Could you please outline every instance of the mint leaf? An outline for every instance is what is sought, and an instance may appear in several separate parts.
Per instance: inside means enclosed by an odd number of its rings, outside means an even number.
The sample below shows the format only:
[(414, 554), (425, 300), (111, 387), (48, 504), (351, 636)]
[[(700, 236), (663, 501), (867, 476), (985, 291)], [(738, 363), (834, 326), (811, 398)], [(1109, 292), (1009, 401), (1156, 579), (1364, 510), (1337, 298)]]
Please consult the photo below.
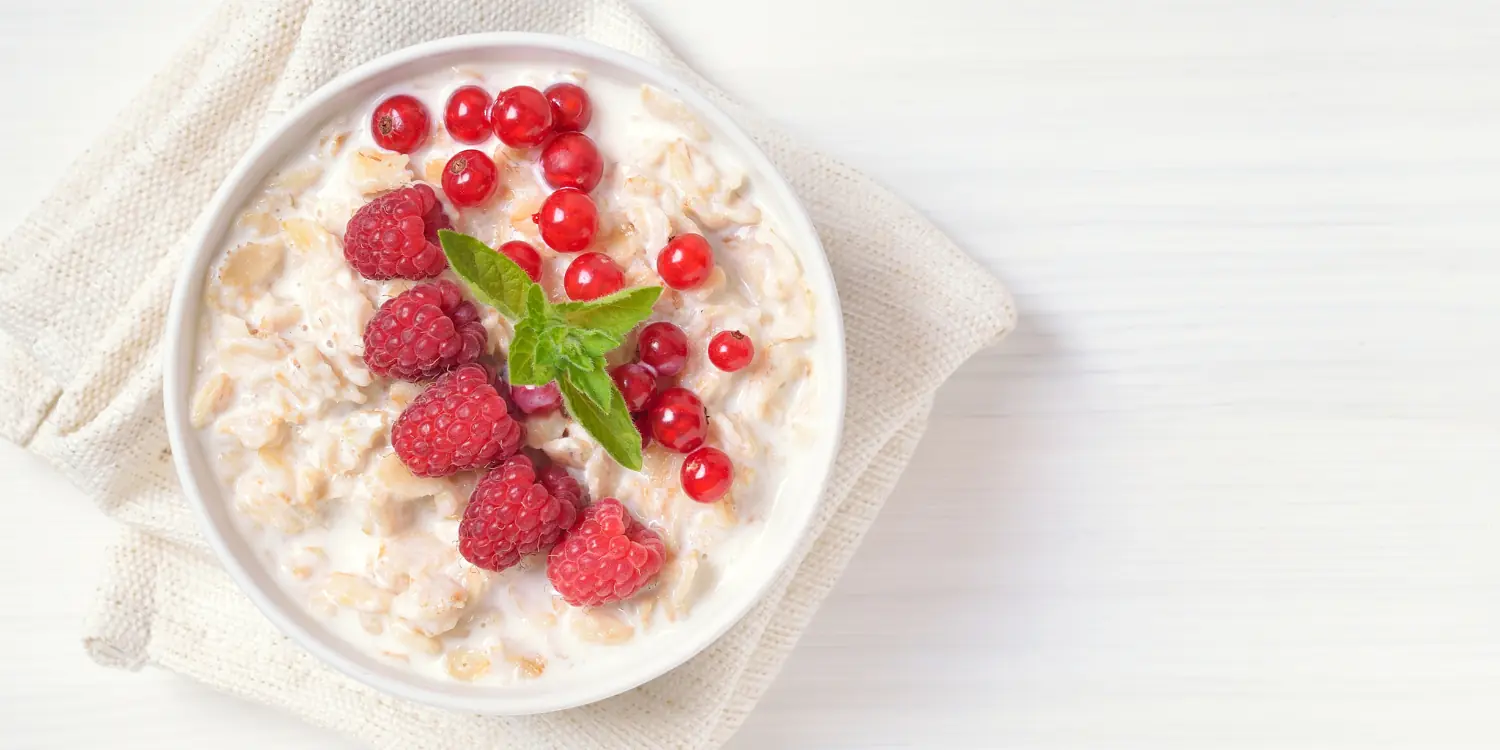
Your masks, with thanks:
[(540, 330), (536, 358), (538, 362), (548, 366), (563, 367), (569, 365), (563, 351), (563, 342), (568, 338), (569, 330), (566, 325), (548, 321)]
[(553, 380), (557, 376), (556, 368), (549, 363), (539, 362), (537, 356), (540, 336), (535, 325), (528, 321), (523, 321), (516, 325), (507, 358), (508, 378), (512, 384), (521, 385), (541, 386)]
[(532, 361), (535, 371), (541, 371), (554, 372), (561, 367), (565, 367), (566, 363), (561, 362), (556, 355), (555, 351), (538, 342)]
[(661, 287), (640, 287), (619, 292), (591, 301), (562, 303), (554, 306), (554, 310), (570, 325), (600, 332), (621, 339), (651, 314), (653, 306), (663, 291)]
[(540, 326), (544, 324), (554, 316), (552, 307), (548, 302), (545, 294), (540, 285), (533, 283), (526, 291), (524, 299), (524, 318)]
[(591, 358), (599, 358), (620, 345), (621, 340), (606, 333), (594, 330), (582, 330), (575, 334), (584, 353)]
[(541, 286), (533, 282), (515, 262), (471, 236), (443, 229), (438, 236), (448, 263), (479, 301), (491, 306), (516, 324), (507, 356), (509, 382), (521, 386), (542, 386), (556, 379), (569, 413), (621, 466), (637, 471), (642, 468), (641, 440), (623, 398), (607, 371), (604, 355), (618, 346), (627, 334), (648, 317), (663, 290), (659, 287), (634, 288), (588, 302), (549, 303)]
[(606, 451), (616, 462), (628, 469), (638, 471), (642, 468), (641, 438), (632, 421), (623, 397), (613, 383), (609, 382), (608, 409), (601, 409), (583, 393), (567, 378), (561, 378), (559, 385), (568, 412)]
[(438, 234), (445, 255), (450, 266), (480, 301), (493, 307), (512, 321), (520, 318), (526, 308), (526, 298), (531, 287), (541, 290), (514, 261), (473, 237), (448, 230), (440, 230)]
[(566, 335), (557, 346), (558, 361), (570, 367), (583, 370), (604, 370), (603, 355), (620, 345), (619, 339), (599, 332), (573, 328), (569, 328)]
[(558, 354), (559, 360), (571, 368), (582, 370), (590, 370), (594, 369), (593, 357), (586, 353), (579, 338), (579, 332), (572, 330), (568, 330), (567, 335), (558, 346)]
[[(565, 364), (558, 359), (558, 346), (567, 335), (566, 325), (556, 319), (540, 285), (532, 284), (525, 294), (523, 317), (516, 325), (510, 356), (511, 381), (520, 376), (526, 385), (543, 385), (555, 378), (559, 367)], [(518, 341), (522, 352), (517, 355)]]
[(612, 379), (605, 371), (601, 360), (593, 369), (569, 369), (564, 376), (569, 385), (584, 395), (599, 409), (607, 414), (613, 410), (612, 396), (615, 386)]

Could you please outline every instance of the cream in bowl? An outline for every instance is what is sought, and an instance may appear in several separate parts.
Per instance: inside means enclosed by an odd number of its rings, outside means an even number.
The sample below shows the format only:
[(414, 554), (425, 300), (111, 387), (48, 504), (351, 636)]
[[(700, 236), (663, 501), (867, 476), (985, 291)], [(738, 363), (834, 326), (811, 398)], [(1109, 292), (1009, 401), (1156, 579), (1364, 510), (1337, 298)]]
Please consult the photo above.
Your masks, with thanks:
[(444, 40), (359, 69), (302, 108), (220, 198), (218, 225), (207, 229), (197, 276), (180, 286), (173, 324), (182, 326), (168, 382), (169, 414), (186, 484), (196, 491), (221, 552), (271, 618), (349, 673), (398, 693), (453, 707), (512, 713), (573, 706), (629, 688), (694, 654), (742, 615), (791, 553), (815, 506), (836, 442), (843, 383), (837, 301), (814, 232), (764, 158), (713, 108), (637, 60), (572, 41), (497, 35)]

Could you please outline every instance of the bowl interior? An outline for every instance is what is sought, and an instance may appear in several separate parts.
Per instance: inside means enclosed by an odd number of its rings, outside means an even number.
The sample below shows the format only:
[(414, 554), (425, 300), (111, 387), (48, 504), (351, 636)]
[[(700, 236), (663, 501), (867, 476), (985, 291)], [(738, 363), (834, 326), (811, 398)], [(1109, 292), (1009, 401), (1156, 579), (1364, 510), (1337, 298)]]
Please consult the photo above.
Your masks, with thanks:
[[(628, 690), (679, 665), (721, 636), (757, 601), (795, 551), (815, 512), (840, 439), (844, 398), (844, 355), (842, 321), (832, 276), (815, 231), (796, 198), (768, 160), (739, 128), (701, 95), (647, 63), (614, 50), (568, 38), (525, 34), (487, 34), (440, 40), (397, 52), (350, 71), (316, 92), (253, 149), (226, 180), (199, 225), (198, 236), (176, 287), (169, 322), (165, 393), (168, 426), (178, 473), (211, 542), (236, 581), (276, 625), (326, 662), (370, 686), (407, 698), (462, 711), (498, 714), (535, 713), (586, 704)], [(214, 472), (186, 417), (196, 361), (196, 330), (201, 313), (204, 281), (238, 210), (284, 160), (305, 144), (325, 122), (402, 81), (458, 65), (520, 61), (541, 66), (576, 67), (632, 85), (648, 83), (673, 93), (693, 110), (715, 138), (730, 144), (746, 167), (758, 201), (776, 215), (817, 300), (814, 376), (821, 404), (814, 416), (816, 428), (812, 443), (789, 458), (787, 479), (760, 533), (732, 569), (723, 571), (713, 591), (696, 603), (690, 616), (652, 630), (611, 651), (610, 656), (528, 683), (498, 688), (434, 681), (367, 656), (324, 628), (282, 590), (238, 531)]]

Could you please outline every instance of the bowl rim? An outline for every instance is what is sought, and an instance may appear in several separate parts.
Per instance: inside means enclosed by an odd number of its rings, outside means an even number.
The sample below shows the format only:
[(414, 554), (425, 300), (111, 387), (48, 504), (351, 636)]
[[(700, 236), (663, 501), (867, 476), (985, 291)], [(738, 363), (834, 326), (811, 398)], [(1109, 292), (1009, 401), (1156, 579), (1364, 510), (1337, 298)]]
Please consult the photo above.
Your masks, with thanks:
[[(326, 664), (364, 684), (388, 694), (441, 708), (493, 715), (530, 715), (587, 705), (631, 690), (680, 666), (718, 640), (758, 604), (805, 543), (830, 481), (843, 438), (847, 388), (847, 357), (842, 309), (833, 273), (817, 231), (799, 197), (766, 154), (733, 119), (696, 88), (660, 66), (611, 47), (578, 38), (527, 32), (489, 32), (430, 40), (383, 55), (336, 76), (282, 116), (275, 127), (261, 135), (227, 175), (195, 223), (174, 284), (167, 317), (163, 385), (164, 411), (174, 466), (183, 490), (212, 550), (237, 586), (280, 631)], [(737, 156), (771, 184), (764, 187), (781, 198), (784, 229), (799, 242), (798, 258), (805, 270), (814, 262), (827, 280), (828, 330), (819, 332), (832, 374), (833, 393), (821, 394), (832, 411), (828, 418), (832, 434), (822, 461), (815, 462), (816, 478), (799, 494), (811, 500), (800, 504), (780, 502), (794, 517), (793, 533), (777, 539), (764, 534), (756, 543), (771, 545), (763, 559), (770, 562), (716, 618), (684, 629), (672, 647), (571, 692), (541, 689), (506, 695), (476, 691), (471, 696), (444, 692), (381, 675), (323, 643), (268, 595), (229, 544), (228, 535), (240, 532), (222, 527), (210, 513), (201, 484), (187, 457), (197, 449), (187, 414), (194, 369), (201, 291), (231, 217), (244, 198), (236, 195), (248, 180), (263, 180), (286, 155), (276, 153), (279, 140), (306, 126), (309, 117), (321, 122), (333, 115), (319, 112), (347, 91), (427, 58), (466, 52), (479, 53), (517, 47), (539, 49), (602, 61), (671, 91), (730, 140)]]

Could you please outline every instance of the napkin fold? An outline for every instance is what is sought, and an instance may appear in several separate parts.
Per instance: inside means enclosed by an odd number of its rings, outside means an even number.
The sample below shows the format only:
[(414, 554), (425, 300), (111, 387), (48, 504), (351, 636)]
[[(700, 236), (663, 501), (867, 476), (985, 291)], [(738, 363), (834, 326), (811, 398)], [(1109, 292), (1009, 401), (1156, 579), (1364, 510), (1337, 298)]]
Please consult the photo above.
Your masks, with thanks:
[[(967, 357), (1009, 332), (1015, 321), (1011, 300), (999, 283), (922, 217), (867, 177), (791, 141), (687, 68), (628, 6), (618, 0), (428, 0), (422, 3), (355, 0), (232, 0), (224, 5), (0, 247), (0, 434), (48, 459), (122, 525), (83, 639), (90, 654), (104, 665), (134, 669), (151, 663), (385, 748), (433, 750), (461, 747), (554, 748), (716, 747), (728, 740), (758, 702), (879, 511), (921, 437), (935, 390)], [(650, 60), (688, 81), (730, 114), (752, 135), (794, 187), (817, 226), (837, 280), (847, 331), (849, 386), (844, 440), (810, 535), (762, 601), (722, 639), (676, 670), (626, 694), (585, 707), (532, 717), (480, 717), (418, 705), (378, 693), (326, 667), (274, 629), (237, 589), (208, 551), (176, 483), (161, 412), (163, 332), (169, 294), (193, 225), (212, 194), (255, 137), (321, 84), (355, 65), (413, 43), (481, 30), (545, 32), (586, 38)]]

